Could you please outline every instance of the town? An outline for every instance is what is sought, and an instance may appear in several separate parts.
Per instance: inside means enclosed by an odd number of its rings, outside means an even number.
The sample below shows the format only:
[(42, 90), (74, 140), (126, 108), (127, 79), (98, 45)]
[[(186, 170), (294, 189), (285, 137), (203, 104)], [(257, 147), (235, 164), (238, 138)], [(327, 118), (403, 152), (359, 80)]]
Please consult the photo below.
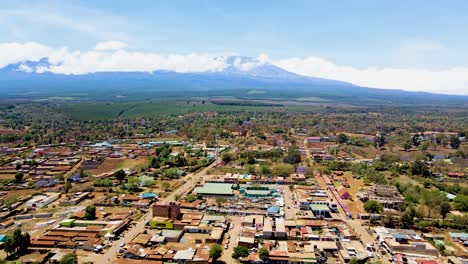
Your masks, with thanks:
[(138, 134), (126, 138), (95, 141), (73, 141), (13, 147), (7, 143), (0, 149), (2, 164), (0, 168), (1, 188), (0, 243), (4, 259), (16, 259), (25, 263), (119, 263), (241, 263), (466, 263), (468, 254), (467, 212), (468, 208), (468, 187), (466, 175), (466, 159), (453, 154), (466, 149), (465, 135), (457, 132), (424, 132), (408, 134), (401, 145), (395, 145), (395, 138), (401, 141), (404, 134), (396, 132), (386, 134), (357, 132), (323, 133), (312, 135), (307, 128), (292, 128), (287, 133), (280, 129), (258, 132), (259, 126), (251, 120), (242, 122), (232, 131), (225, 130), (210, 141), (195, 141), (176, 129), (150, 135)]

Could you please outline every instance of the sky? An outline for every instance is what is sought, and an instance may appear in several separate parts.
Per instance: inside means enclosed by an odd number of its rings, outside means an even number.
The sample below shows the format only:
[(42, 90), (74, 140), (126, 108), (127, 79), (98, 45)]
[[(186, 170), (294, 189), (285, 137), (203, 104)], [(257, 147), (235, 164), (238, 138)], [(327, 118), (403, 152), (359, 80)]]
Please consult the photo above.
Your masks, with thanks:
[(0, 4), (0, 67), (26, 60), (38, 60), (42, 57), (52, 57), (53, 66), (40, 70), (71, 74), (116, 70), (133, 70), (150, 71), (162, 69), (184, 72), (222, 70), (226, 63), (218, 56), (237, 55), (258, 58), (261, 63), (270, 63), (302, 75), (342, 80), (363, 86), (456, 94), (468, 94), (468, 1), (398, 1), (345, 1), (281, 1), (277, 0), (235, 1), (174, 0), (170, 1), (80, 1), (76, 0), (60, 1), (18, 1), (2, 0)]

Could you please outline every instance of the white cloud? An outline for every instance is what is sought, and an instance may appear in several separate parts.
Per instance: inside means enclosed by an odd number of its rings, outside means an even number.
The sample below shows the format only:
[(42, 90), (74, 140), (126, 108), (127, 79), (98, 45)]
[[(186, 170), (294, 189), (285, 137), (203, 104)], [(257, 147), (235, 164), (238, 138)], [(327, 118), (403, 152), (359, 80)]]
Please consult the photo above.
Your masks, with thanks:
[(457, 67), (441, 70), (432, 70), (413, 68), (370, 67), (363, 69), (359, 69), (354, 67), (337, 65), (324, 59), (316, 57), (307, 57), (303, 58), (291, 58), (280, 60), (270, 62), (288, 71), (307, 76), (331, 79), (349, 82), (357, 85), (369, 87), (393, 89), (401, 89), (411, 91), (424, 91), (437, 93), (456, 94), (461, 94), (468, 95), (468, 67)]
[(0, 43), (0, 68), (4, 67), (10, 64), (21, 62), (26, 60), (37, 61), (42, 58), (47, 56), (53, 52), (53, 49), (43, 45), (33, 42), (28, 42), (24, 43)]
[[(194, 53), (182, 55), (178, 54), (165, 55), (156, 53), (128, 51), (123, 49), (124, 45), (95, 45), (101, 48), (87, 51), (71, 50), (65, 47), (55, 48), (32, 42), (24, 43), (0, 43), (0, 69), (10, 64), (22, 62), (27, 60), (38, 61), (42, 58), (48, 58), (51, 65), (36, 67), (36, 72), (50, 72), (68, 74), (81, 74), (108, 71), (140, 71), (151, 72), (161, 70), (180, 72), (212, 72), (221, 71), (227, 67), (227, 55)], [(362, 69), (349, 66), (338, 65), (325, 59), (317, 57), (291, 58), (279, 60), (273, 60), (264, 54), (260, 54), (255, 61), (235, 59), (234, 66), (241, 70), (248, 71), (269, 62), (286, 70), (302, 75), (323, 78), (345, 81), (362, 86), (380, 88), (401, 89), (413, 91), (423, 91), (452, 94), (463, 94), (468, 95), (468, 67), (457, 67), (441, 70), (431, 70), (416, 68), (369, 67)], [(22, 64), (19, 69), (25, 71), (34, 70)], [(114, 48), (121, 47), (116, 50), (110, 50), (109, 47)]]
[(226, 66), (226, 57), (207, 54), (197, 54), (195, 53), (183, 55), (176, 54), (164, 55), (156, 53), (140, 52), (132, 52), (121, 49), (117, 50), (110, 50), (70, 51), (67, 47), (57, 48), (52, 48), (33, 42), (28, 43), (8, 43), (0, 44), (0, 68), (9, 64), (21, 62), (27, 60), (38, 61), (42, 58), (48, 58), (51, 66), (40, 66), (36, 68), (36, 72), (50, 72), (66, 74), (80, 74), (109, 71), (143, 71), (150, 72), (159, 70), (163, 70), (179, 72), (209, 72), (222, 71)]
[(124, 49), (126, 46), (127, 48), (127, 44), (120, 41), (106, 41), (102, 42), (96, 43), (95, 50), (102, 51), (108, 51)]

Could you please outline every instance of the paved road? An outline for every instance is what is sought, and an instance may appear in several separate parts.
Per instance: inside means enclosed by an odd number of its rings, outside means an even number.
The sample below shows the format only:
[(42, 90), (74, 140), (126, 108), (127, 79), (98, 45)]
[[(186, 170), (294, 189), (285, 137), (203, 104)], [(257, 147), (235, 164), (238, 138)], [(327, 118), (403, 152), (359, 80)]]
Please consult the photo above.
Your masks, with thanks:
[[(128, 243), (139, 234), (145, 230), (145, 223), (152, 219), (152, 212), (150, 209), (144, 216), (131, 227), (121, 237), (118, 241), (112, 243), (111, 247), (106, 250), (104, 254), (99, 254), (94, 263), (110, 263), (114, 260), (117, 255), (120, 248), (121, 243), (127, 244)], [(180, 186), (172, 192), (172, 194), (165, 197), (160, 200), (167, 201), (173, 201), (174, 197), (174, 194), (180, 194), (182, 196), (188, 193), (206, 173), (210, 169), (214, 167), (221, 159), (219, 156), (217, 160), (205, 168), (200, 171), (196, 173), (188, 173), (182, 180), (186, 182)]]
[(231, 221), (231, 225), (235, 225), (233, 229), (229, 229), (228, 233), (230, 236), (228, 247), (227, 249), (224, 249), (224, 244), (222, 245), (223, 247), (223, 253), (220, 259), (219, 260), (223, 261), (227, 264), (239, 263), (237, 261), (232, 258), (233, 250), (236, 245), (237, 245), (238, 237), (240, 233), (241, 229), (241, 224), (243, 217), (237, 216), (228, 216)]

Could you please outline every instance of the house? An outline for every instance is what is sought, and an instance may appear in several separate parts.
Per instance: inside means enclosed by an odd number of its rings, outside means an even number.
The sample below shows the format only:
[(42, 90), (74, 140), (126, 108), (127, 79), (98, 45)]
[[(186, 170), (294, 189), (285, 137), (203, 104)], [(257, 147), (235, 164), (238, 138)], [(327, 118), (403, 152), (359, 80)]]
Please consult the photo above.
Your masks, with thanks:
[(439, 257), (439, 250), (430, 243), (423, 238), (413, 230), (405, 229), (393, 229), (382, 227), (377, 227), (373, 229), (383, 244), (383, 245), (390, 253), (394, 254), (398, 253), (411, 255), (428, 256)]
[(468, 242), (468, 233), (464, 233), (460, 232), (461, 233), (453, 232), (449, 232), (449, 235), (452, 241), (459, 242)]
[(448, 172), (447, 175), (448, 177), (455, 178), (464, 178), (465, 176), (466, 175), (462, 172)]
[(344, 199), (351, 199), (351, 196), (348, 191), (347, 188), (346, 188), (342, 186), (339, 187), (338, 187), (337, 191), (341, 198)]
[(184, 231), (182, 230), (173, 230), (165, 229), (161, 231), (161, 235), (164, 239), (164, 241), (169, 242), (179, 242), (182, 237), (184, 233)]
[(96, 169), (102, 164), (102, 161), (96, 160), (84, 160), (81, 164), (81, 169), (85, 170), (89, 170)]
[(161, 217), (165, 217), (174, 220), (178, 219), (180, 215), (180, 203), (176, 202), (169, 202), (159, 201), (155, 203), (152, 205), (153, 216)]
[(321, 137), (317, 136), (310, 136), (312, 137), (307, 137), (306, 139), (307, 143), (320, 143), (322, 141)]
[(157, 217), (153, 217), (153, 219), (149, 221), (149, 224), (150, 228), (157, 229), (173, 229), (174, 227), (174, 225), (173, 220), (172, 220), (168, 218), (156, 216)]
[(358, 197), (364, 202), (368, 200), (375, 200), (382, 204), (385, 208), (398, 210), (403, 202), (403, 198), (396, 187), (392, 185), (374, 185), (367, 190), (367, 192), (362, 192), (358, 194)]
[(59, 199), (61, 194), (59, 193), (46, 193), (38, 195), (32, 197), (31, 199), (26, 202), (26, 206), (30, 207), (39, 208), (43, 207)]
[(184, 250), (180, 250), (176, 252), (173, 258), (176, 262), (184, 262), (191, 261), (193, 258), (195, 254), (195, 250), (191, 248)]

